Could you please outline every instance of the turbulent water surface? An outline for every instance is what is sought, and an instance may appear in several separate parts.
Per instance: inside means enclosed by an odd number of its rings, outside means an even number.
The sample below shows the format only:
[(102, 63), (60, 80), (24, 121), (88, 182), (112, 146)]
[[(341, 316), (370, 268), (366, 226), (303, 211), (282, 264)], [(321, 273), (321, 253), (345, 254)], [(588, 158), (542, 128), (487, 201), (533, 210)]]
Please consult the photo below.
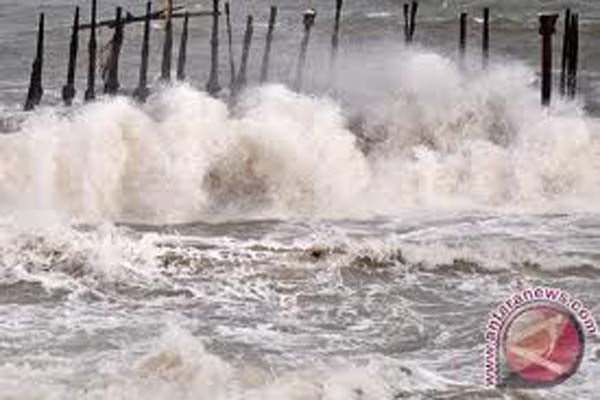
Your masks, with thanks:
[[(192, 21), (187, 82), (170, 86), (153, 81), (151, 98), (142, 106), (124, 95), (66, 109), (59, 105), (72, 1), (0, 0), (0, 103), (3, 133), (0, 137), (0, 399), (271, 399), (275, 400), (496, 399), (597, 399), (600, 342), (590, 337), (579, 372), (561, 385), (543, 390), (500, 390), (484, 386), (484, 332), (489, 312), (515, 291), (532, 286), (560, 287), (581, 299), (594, 314), (600, 314), (600, 126), (596, 117), (598, 56), (594, 40), (600, 9), (596, 1), (422, 1), (415, 45), (405, 48), (400, 30), (401, 5), (394, 1), (346, 0), (339, 69), (334, 81), (328, 71), (332, 2), (279, 1), (281, 12), (274, 47), (271, 84), (255, 86), (269, 1), (233, 1), (236, 55), (246, 14), (253, 13), (257, 21), (255, 45), (250, 64), (250, 85), (236, 102), (210, 97), (202, 90), (207, 78), (209, 21)], [(549, 110), (540, 108), (537, 81), (538, 40), (536, 14), (544, 10), (560, 10), (568, 4), (582, 11), (581, 95), (571, 102), (556, 98)], [(31, 114), (21, 112), (34, 45), (36, 13), (46, 11), (48, 31), (44, 105)], [(289, 89), (301, 32), (299, 13), (312, 3), (320, 13), (310, 47), (304, 95)], [(140, 27), (127, 27), (120, 79), (125, 93), (136, 87)], [(481, 6), (492, 6), (492, 57), (488, 70), (482, 70), (478, 48)], [(456, 13), (464, 8), (471, 12), (469, 59), (456, 63)], [(158, 72), (162, 34), (159, 22), (153, 28), (152, 77)], [(82, 96), (87, 60), (79, 60), (78, 91)], [(110, 17), (115, 1), (100, 1), (101, 17)], [(123, 1), (131, 13), (141, 13), (143, 2)], [(222, 56), (221, 84), (227, 86), (230, 73)], [(192, 8), (208, 9), (210, 1), (187, 1)], [(101, 31), (101, 42), (106, 45), (111, 32)]]

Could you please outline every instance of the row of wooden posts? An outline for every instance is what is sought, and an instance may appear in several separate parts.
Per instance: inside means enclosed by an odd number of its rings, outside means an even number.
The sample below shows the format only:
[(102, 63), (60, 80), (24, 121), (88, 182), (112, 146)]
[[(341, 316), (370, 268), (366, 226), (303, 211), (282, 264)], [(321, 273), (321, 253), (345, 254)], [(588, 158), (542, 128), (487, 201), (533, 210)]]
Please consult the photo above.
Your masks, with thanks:
[[(150, 92), (147, 85), (147, 79), (149, 56), (150, 22), (157, 19), (165, 19), (166, 23), (161, 70), (161, 78), (168, 82), (171, 77), (171, 64), (173, 41), (173, 32), (172, 19), (177, 18), (184, 18), (177, 68), (177, 78), (181, 80), (185, 79), (185, 71), (189, 18), (207, 16), (213, 16), (213, 48), (218, 45), (217, 35), (219, 12), (219, 0), (213, 0), (213, 11), (207, 12), (195, 12), (173, 13), (182, 7), (169, 7), (164, 10), (152, 12), (152, 5), (149, 1), (146, 6), (146, 15), (139, 17), (129, 15), (123, 16), (122, 7), (116, 7), (115, 20), (97, 21), (97, 0), (92, 0), (91, 9), (91, 24), (80, 24), (80, 9), (76, 6), (75, 11), (70, 44), (67, 78), (67, 82), (62, 91), (62, 97), (65, 105), (70, 106), (76, 94), (75, 79), (79, 42), (79, 32), (83, 30), (89, 30), (87, 87), (84, 96), (85, 101), (95, 100), (96, 95), (97, 49), (97, 28), (105, 26), (114, 29), (104, 75), (104, 93), (113, 95), (118, 93), (120, 87), (119, 78), (119, 59), (123, 42), (125, 25), (138, 22), (145, 22), (142, 46), (140, 70), (138, 85), (133, 94), (139, 101), (145, 101)], [(44, 54), (44, 35), (45, 15), (41, 12), (39, 21), (36, 56), (32, 68), (28, 93), (24, 109), (30, 110), (39, 105), (43, 94), (42, 79), (42, 74)], [(207, 87), (209, 91), (218, 91), (217, 65), (211, 68), (211, 79)], [(213, 56), (218, 53), (218, 48), (213, 50)]]
[[(144, 22), (144, 27), (138, 85), (132, 95), (143, 103), (151, 93), (148, 87), (148, 77), (150, 22), (157, 19), (165, 19), (165, 32), (161, 68), (161, 80), (168, 83), (171, 79), (173, 36), (173, 18), (183, 18), (183, 24), (177, 63), (177, 80), (185, 80), (189, 19), (195, 17), (212, 16), (210, 77), (206, 85), (207, 92), (212, 95), (217, 95), (221, 90), (219, 79), (219, 40), (220, 0), (213, 0), (213, 10), (198, 12), (178, 12), (182, 7), (170, 7), (153, 13), (151, 1), (147, 3), (145, 16), (123, 15), (122, 8), (117, 6), (115, 20), (97, 21), (97, 0), (92, 0), (91, 11), (91, 23), (80, 25), (80, 8), (76, 7), (73, 22), (68, 65), (67, 82), (62, 91), (62, 98), (66, 106), (71, 106), (76, 94), (75, 79), (79, 42), (79, 31), (89, 29), (87, 87), (84, 96), (85, 102), (96, 99), (97, 43), (96, 32), (98, 28), (104, 26), (114, 29), (104, 73), (104, 93), (110, 95), (118, 94), (120, 88), (119, 77), (119, 59), (123, 42), (125, 25), (138, 22)], [(232, 41), (232, 32), (229, 3), (225, 3), (225, 10), (231, 74), (230, 89), (232, 95), (237, 94), (247, 83), (247, 70), (253, 34), (253, 17), (248, 15), (239, 70), (235, 69)], [(42, 80), (44, 49), (45, 15), (41, 12), (39, 21), (36, 56), (33, 63), (29, 87), (24, 109), (28, 111), (40, 104), (43, 93)], [(302, 88), (304, 68), (311, 30), (315, 22), (316, 14), (315, 9), (308, 9), (303, 16), (304, 33), (293, 87), (298, 91)], [(260, 83), (267, 82), (269, 75), (270, 56), (276, 23), (278, 9), (274, 5), (270, 10), (265, 50), (262, 61)], [(332, 45), (332, 64), (336, 61), (338, 49), (340, 24), (343, 0), (336, 0), (336, 14)]]
[[(116, 8), (115, 20), (97, 21), (97, 0), (91, 0), (91, 23), (80, 25), (80, 8), (75, 8), (69, 52), (67, 79), (62, 91), (62, 98), (66, 106), (71, 106), (76, 94), (75, 80), (80, 31), (89, 29), (87, 85), (84, 96), (85, 102), (96, 99), (97, 43), (96, 32), (99, 27), (108, 27), (114, 30), (103, 76), (105, 94), (114, 95), (119, 92), (119, 61), (124, 35), (124, 28), (127, 24), (143, 22), (144, 26), (138, 84), (132, 95), (142, 103), (149, 97), (148, 77), (150, 21), (160, 19), (166, 21), (161, 66), (161, 80), (167, 82), (171, 80), (173, 41), (173, 19), (183, 19), (176, 73), (176, 80), (186, 80), (186, 68), (189, 19), (196, 17), (212, 17), (210, 74), (206, 87), (208, 93), (215, 96), (222, 90), (219, 80), (219, 42), (220, 0), (213, 0), (213, 11), (182, 12), (183, 7), (171, 6), (153, 13), (151, 1), (147, 3), (145, 16), (124, 15), (121, 7)], [(560, 81), (560, 94), (572, 98), (576, 95), (579, 39), (579, 15), (566, 10)], [(253, 15), (247, 16), (240, 66), (236, 69), (232, 42), (231, 9), (228, 1), (224, 6), (228, 45), (230, 77), (230, 95), (236, 96), (247, 84), (247, 70), (253, 36)], [(558, 14), (545, 14), (540, 16), (540, 33), (542, 37), (542, 105), (550, 104), (552, 88), (552, 39)], [(42, 81), (45, 18), (42, 12), (39, 21), (36, 56), (33, 63), (28, 93), (24, 109), (30, 110), (39, 105), (43, 94)], [(302, 39), (292, 88), (298, 91), (302, 89), (303, 77), (311, 31), (316, 19), (316, 10), (308, 9), (303, 16), (304, 33)], [(260, 83), (268, 82), (271, 49), (274, 37), (278, 8), (271, 7), (260, 74)], [(343, 0), (336, 0), (335, 17), (331, 45), (330, 78), (333, 82), (336, 68)], [(416, 19), (419, 2), (404, 3), (404, 36), (407, 44), (412, 44), (416, 28)], [(482, 59), (484, 68), (488, 66), (490, 42), (490, 8), (483, 8)], [(461, 61), (466, 58), (468, 14), (463, 12), (460, 16), (459, 51)]]
[[(563, 36), (561, 69), (560, 76), (560, 92), (561, 96), (574, 99), (577, 89), (577, 75), (579, 51), (579, 15), (569, 9), (565, 10), (565, 20)], [(559, 14), (543, 14), (539, 16), (540, 26), (539, 32), (542, 37), (541, 82), (541, 103), (545, 106), (550, 105), (552, 93), (552, 37), (556, 31), (555, 27)], [(489, 57), (490, 27), (490, 11), (488, 7), (483, 9), (482, 58), (484, 67), (488, 65)], [(466, 57), (467, 28), (468, 14), (464, 12), (460, 14), (459, 45), (459, 51), (462, 61)], [(407, 34), (407, 42), (412, 39)]]
[[(577, 75), (579, 51), (579, 15), (569, 9), (565, 10), (564, 25), (560, 80), (560, 94), (569, 98), (574, 98), (577, 90)], [(552, 95), (552, 62), (553, 58), (552, 53), (552, 38), (556, 31), (556, 23), (560, 14), (543, 14), (539, 16), (540, 27), (539, 32), (542, 37), (541, 99), (542, 105), (546, 106), (550, 104)]]

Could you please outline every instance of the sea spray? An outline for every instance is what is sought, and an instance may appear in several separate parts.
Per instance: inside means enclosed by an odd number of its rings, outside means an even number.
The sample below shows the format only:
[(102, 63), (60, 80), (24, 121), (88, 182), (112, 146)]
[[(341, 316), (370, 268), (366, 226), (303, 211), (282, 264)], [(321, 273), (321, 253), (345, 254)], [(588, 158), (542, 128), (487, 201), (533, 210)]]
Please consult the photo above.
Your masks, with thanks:
[(124, 98), (108, 99), (84, 106), (71, 115), (62, 116), (51, 110), (32, 116), (18, 133), (3, 138), (5, 158), (0, 189), (4, 193), (5, 207), (23, 205), (60, 211), (84, 221), (95, 220), (178, 222), (200, 219), (210, 211), (221, 211), (230, 203), (242, 208), (258, 199), (257, 207), (290, 212), (328, 212), (344, 201), (348, 206), (368, 181), (368, 169), (351, 133), (346, 129), (339, 108), (330, 101), (301, 97), (279, 86), (269, 86), (248, 92), (237, 117), (230, 116), (225, 104), (186, 86), (177, 86), (158, 93), (141, 108)]
[[(484, 71), (459, 70), (450, 59), (421, 49), (407, 51), (400, 59), (392, 58), (381, 74), (366, 75), (376, 86), (388, 85), (358, 111), (355, 102), (347, 111), (330, 98), (300, 95), (276, 84), (247, 89), (234, 108), (186, 85), (167, 87), (151, 96), (144, 106), (121, 97), (85, 105), (66, 115), (59, 109), (40, 110), (25, 120), (20, 132), (0, 138), (0, 191), (4, 209), (41, 209), (60, 213), (79, 221), (110, 221), (171, 223), (223, 218), (279, 216), (349, 217), (396, 213), (400, 208), (441, 207), (448, 209), (558, 210), (569, 206), (584, 210), (595, 209), (600, 188), (600, 145), (597, 122), (584, 114), (577, 103), (557, 101), (551, 110), (543, 110), (538, 104), (536, 91), (528, 86), (534, 78), (531, 70), (519, 64), (495, 65)], [(358, 128), (351, 123), (356, 112), (363, 122)], [(342, 82), (353, 76), (341, 75)]]
[(598, 195), (598, 123), (584, 114), (576, 103), (557, 102), (552, 110), (546, 111), (539, 106), (535, 91), (527, 85), (533, 80), (532, 71), (519, 65), (496, 66), (484, 72), (459, 72), (455, 65), (443, 57), (432, 53), (418, 53), (391, 67), (398, 71), (394, 84), (382, 101), (369, 108), (366, 131), (375, 132), (380, 141), (371, 151), (369, 157), (373, 171), (372, 191), (374, 203), (379, 203), (380, 209), (392, 214), (397, 207), (413, 207), (461, 209), (494, 208), (517, 210), (547, 210), (574, 207), (585, 209), (592, 207)]

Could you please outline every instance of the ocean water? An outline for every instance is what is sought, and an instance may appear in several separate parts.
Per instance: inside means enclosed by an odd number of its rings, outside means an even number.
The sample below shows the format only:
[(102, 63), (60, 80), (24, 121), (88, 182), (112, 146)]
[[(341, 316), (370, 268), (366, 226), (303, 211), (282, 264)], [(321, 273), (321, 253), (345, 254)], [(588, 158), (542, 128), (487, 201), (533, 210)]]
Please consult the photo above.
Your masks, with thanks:
[[(235, 52), (239, 58), (245, 15), (254, 14), (256, 27), (247, 88), (235, 103), (207, 95), (210, 23), (207, 19), (192, 20), (187, 82), (168, 85), (157, 82), (162, 36), (160, 22), (152, 27), (151, 96), (143, 105), (126, 96), (137, 84), (140, 26), (126, 28), (120, 79), (124, 95), (83, 104), (86, 35), (81, 36), (76, 105), (68, 110), (60, 105), (60, 90), (65, 80), (70, 14), (77, 3), (87, 16), (88, 2), (0, 0), (0, 109), (3, 133), (0, 137), (0, 399), (271, 399), (275, 400), (510, 399), (597, 399), (600, 364), (600, 340), (589, 336), (580, 370), (557, 387), (535, 390), (490, 388), (484, 385), (485, 329), (489, 313), (515, 291), (534, 286), (558, 287), (578, 297), (597, 317), (600, 313), (600, 123), (597, 117), (599, 55), (595, 47), (600, 8), (596, 1), (422, 1), (414, 46), (405, 47), (401, 29), (401, 4), (396, 1), (345, 0), (339, 66), (333, 80), (329, 68), (333, 1), (281, 1), (274, 46), (271, 83), (256, 85), (270, 1), (233, 1)], [(556, 96), (548, 110), (539, 106), (537, 12), (562, 10), (568, 5), (582, 12), (580, 93), (572, 102)], [(46, 12), (48, 34), (42, 106), (30, 113), (21, 112), (33, 53), (37, 13)], [(309, 50), (304, 92), (290, 90), (301, 34), (301, 11), (312, 5), (319, 11)], [(480, 16), (483, 5), (492, 8), (492, 41), (490, 66), (483, 71), (479, 49)], [(470, 11), (468, 59), (457, 61), (457, 12)], [(220, 84), (228, 86), (226, 35), (221, 31)], [(100, 16), (109, 18), (117, 1), (100, 1)], [(128, 12), (142, 13), (144, 2), (122, 1)], [(209, 1), (186, 1), (190, 9), (208, 9)], [(559, 21), (555, 59), (558, 66), (562, 25)], [(107, 43), (111, 32), (101, 31), (101, 43)]]

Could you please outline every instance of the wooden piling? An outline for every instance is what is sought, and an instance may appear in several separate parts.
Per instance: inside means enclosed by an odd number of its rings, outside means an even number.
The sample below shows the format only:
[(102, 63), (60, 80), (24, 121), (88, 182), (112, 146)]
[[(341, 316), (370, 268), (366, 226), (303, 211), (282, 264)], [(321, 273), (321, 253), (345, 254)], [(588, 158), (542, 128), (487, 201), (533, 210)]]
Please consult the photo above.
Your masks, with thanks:
[(411, 3), (410, 16), (410, 25), (409, 30), (410, 38), (410, 42), (412, 42), (414, 38), (414, 34), (416, 29), (416, 17), (418, 10), (419, 5), (418, 1), (412, 1)]
[(30, 79), (30, 83), (26, 101), (24, 106), (24, 110), (29, 111), (33, 109), (38, 105), (39, 105), (43, 94), (42, 79), (44, 45), (45, 23), (45, 14), (41, 12), (39, 19), (38, 26), (37, 43), (36, 56), (32, 65), (32, 69)]
[(561, 96), (565, 96), (566, 94), (567, 72), (570, 50), (569, 46), (570, 42), (570, 35), (571, 11), (568, 7), (565, 12), (562, 51), (561, 65), (560, 84), (559, 88)]
[(225, 6), (226, 23), (228, 40), (229, 67), (230, 67), (230, 87), (233, 91), (234, 84), (235, 86), (236, 77), (235, 62), (233, 50), (233, 38), (231, 22), (231, 16), (230, 3), (226, 1)]
[(95, 88), (96, 66), (97, 47), (96, 32), (97, 6), (97, 0), (92, 0), (91, 11), (91, 16), (90, 33), (88, 47), (88, 67), (87, 88), (84, 96), (86, 101), (90, 101), (95, 99)]
[(240, 64), (240, 68), (236, 78), (236, 82), (232, 90), (232, 95), (235, 96), (246, 86), (247, 82), (247, 69), (251, 46), (253, 34), (253, 16), (249, 15), (247, 18), (246, 28), (244, 36), (242, 56)]
[(304, 34), (301, 44), (300, 53), (297, 66), (296, 75), (294, 82), (294, 88), (297, 92), (301, 91), (303, 83), (303, 79), (304, 69), (306, 61), (306, 57), (308, 46), (310, 39), (310, 34), (316, 18), (316, 10), (311, 8), (304, 12), (303, 16)]
[(186, 11), (186, 16), (184, 19), (179, 50), (178, 58), (177, 71), (177, 80), (181, 81), (185, 80), (186, 76), (185, 72), (187, 57), (188, 28), (189, 26), (189, 16)]
[(464, 61), (466, 54), (467, 26), (468, 18), (468, 14), (465, 12), (461, 12), (460, 17), (460, 22), (459, 45), (459, 50), (461, 61)]
[(219, 92), (221, 88), (219, 84), (218, 69), (219, 71), (219, 20), (220, 14), (219, 10), (220, 6), (220, 0), (213, 0), (213, 21), (211, 37), (211, 62), (210, 75), (206, 87), (207, 92), (211, 95), (215, 95)]
[(579, 45), (579, 15), (575, 13), (571, 15), (569, 46), (568, 68), (567, 81), (567, 96), (570, 98), (574, 98), (577, 90), (577, 77)]
[(172, 51), (173, 43), (173, 36), (172, 13), (172, 0), (167, 0), (167, 5), (165, 13), (165, 35), (163, 45), (163, 50), (161, 68), (161, 80), (167, 82), (171, 80)]
[(484, 68), (487, 68), (489, 61), (490, 29), (489, 31), (490, 13), (490, 9), (486, 7), (483, 11), (483, 21), (482, 44), (482, 63)]
[(70, 44), (69, 62), (68, 66), (67, 81), (66, 85), (62, 88), (62, 98), (66, 106), (70, 106), (76, 93), (74, 81), (75, 81), (76, 65), (77, 61), (79, 25), (79, 7), (76, 7), (75, 12), (72, 30), (72, 34)]
[(116, 7), (116, 19), (117, 23), (115, 27), (115, 31), (112, 39), (110, 52), (107, 69), (106, 79), (104, 89), (104, 94), (116, 95), (120, 87), (119, 80), (119, 61), (121, 49), (123, 41), (123, 26), (120, 22), (122, 18), (122, 7)]
[(542, 37), (542, 72), (541, 95), (541, 102), (543, 106), (547, 106), (551, 103), (552, 83), (552, 37), (555, 32), (555, 25), (559, 14), (543, 14), (539, 16), (540, 27), (539, 32)]
[(271, 51), (274, 32), (277, 17), (278, 9), (275, 5), (270, 8), (270, 13), (265, 45), (261, 68), (260, 82), (265, 83), (268, 79), (269, 75), (270, 53)]
[(406, 2), (403, 6), (404, 25), (404, 29), (405, 41), (407, 44), (411, 42), (410, 31), (410, 5)]
[(336, 0), (336, 6), (334, 24), (334, 28), (332, 36), (331, 46), (330, 67), (330, 77), (332, 81), (334, 78), (335, 71), (337, 67), (337, 59), (339, 47), (339, 33), (340, 29), (341, 13), (343, 5), (343, 0)]
[(147, 86), (147, 79), (149, 56), (150, 25), (152, 12), (152, 4), (149, 0), (146, 5), (146, 19), (144, 24), (143, 43), (142, 41), (141, 59), (138, 85), (133, 94), (136, 99), (141, 102), (145, 102), (150, 93), (150, 92)]

